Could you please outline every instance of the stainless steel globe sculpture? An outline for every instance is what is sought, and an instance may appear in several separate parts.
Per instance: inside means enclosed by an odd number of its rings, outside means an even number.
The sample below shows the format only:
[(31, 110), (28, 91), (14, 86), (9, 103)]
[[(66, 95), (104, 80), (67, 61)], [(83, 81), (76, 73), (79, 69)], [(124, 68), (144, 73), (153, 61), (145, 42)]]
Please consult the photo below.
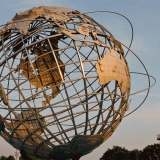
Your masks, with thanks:
[(18, 14), (9, 22), (1, 28), (0, 35), (0, 82), (1, 108), (0, 129), (2, 137), (15, 148), (33, 156), (44, 158), (64, 159), (67, 158), (78, 159), (82, 156), (89, 153), (108, 139), (119, 125), (129, 105), (130, 85), (130, 75), (128, 67), (121, 44), (113, 36), (109, 31), (90, 17), (75, 10), (65, 8), (40, 6)]

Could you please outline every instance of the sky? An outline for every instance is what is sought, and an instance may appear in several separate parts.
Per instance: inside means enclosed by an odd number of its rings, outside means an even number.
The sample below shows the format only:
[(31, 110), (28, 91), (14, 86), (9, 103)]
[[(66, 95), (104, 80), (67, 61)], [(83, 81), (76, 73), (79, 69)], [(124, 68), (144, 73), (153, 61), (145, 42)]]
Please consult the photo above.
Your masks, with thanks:
[[(14, 17), (15, 14), (29, 9), (33, 7), (36, 7), (44, 5), (47, 6), (57, 6), (70, 8), (84, 12), (92, 11), (97, 10), (105, 10), (117, 12), (122, 14), (126, 16), (131, 22), (134, 28), (133, 41), (131, 48), (136, 54), (143, 62), (148, 70), (149, 74), (156, 78), (156, 83), (150, 90), (148, 98), (140, 108), (132, 114), (124, 118), (119, 126), (110, 138), (106, 141), (100, 146), (91, 153), (81, 158), (81, 160), (98, 160), (108, 148), (112, 148), (114, 146), (119, 146), (127, 148), (128, 150), (137, 149), (143, 149), (145, 146), (150, 145), (155, 143), (159, 143), (156, 138), (156, 134), (160, 134), (160, 77), (159, 69), (160, 63), (160, 48), (159, 50), (160, 42), (159, 38), (160, 36), (160, 17), (159, 19), (160, 11), (160, 0), (57, 0), (0, 0), (0, 25), (4, 24)], [(131, 29), (129, 23), (123, 18), (117, 15), (109, 13), (98, 13), (94, 14), (88, 14), (93, 18), (100, 23), (105, 27), (112, 33), (114, 37), (123, 43), (127, 46), (129, 45), (131, 38)], [(147, 82), (145, 76), (131, 75), (132, 80), (131, 81), (132, 85), (131, 92), (136, 92), (147, 87)], [(136, 71), (140, 72), (144, 70), (140, 67), (142, 67), (138, 60), (130, 53), (129, 53), (126, 58), (129, 64), (130, 71)], [(15, 149), (8, 144), (0, 136), (0, 155), (14, 155)], [(143, 99), (146, 92), (143, 92), (138, 94), (130, 97), (132, 100), (128, 113), (135, 109), (138, 105)], [(151, 83), (155, 82), (152, 79)]]

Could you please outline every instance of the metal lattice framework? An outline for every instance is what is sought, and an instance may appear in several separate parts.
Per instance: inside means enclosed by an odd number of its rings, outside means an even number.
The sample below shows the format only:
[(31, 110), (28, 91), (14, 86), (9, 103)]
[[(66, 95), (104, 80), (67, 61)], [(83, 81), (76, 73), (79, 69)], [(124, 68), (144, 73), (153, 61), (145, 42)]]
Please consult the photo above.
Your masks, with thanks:
[[(56, 7), (38, 7), (17, 15), (1, 30), (0, 53), (0, 71), (1, 75), (0, 80), (1, 85), (0, 88), (2, 101), (1, 106), (1, 111), (6, 130), (0, 135), (8, 142), (17, 149), (22, 150), (31, 155), (46, 158), (52, 157), (65, 158), (70, 158), (76, 155), (85, 155), (98, 146), (104, 141), (110, 137), (121, 121), (129, 105), (130, 85), (130, 77), (127, 62), (126, 64), (124, 53), (120, 43), (115, 39), (110, 32), (91, 18), (77, 11), (73, 11), (69, 9)], [(104, 83), (100, 84), (100, 72), (110, 67), (112, 68), (106, 72), (118, 72), (115, 76), (109, 74), (106, 76), (111, 76), (107, 81), (105, 77)], [(106, 66), (107, 59), (104, 58), (106, 54), (111, 55), (110, 61), (112, 62), (110, 66)], [(120, 61), (112, 55), (113, 51)], [(104, 64), (101, 68), (102, 60), (105, 60)], [(62, 155), (66, 149), (68, 153)], [(124, 66), (125, 72), (121, 72)], [(123, 80), (126, 75), (129, 77)], [(102, 76), (107, 73), (103, 72)], [(98, 69), (98, 63), (100, 68)]]

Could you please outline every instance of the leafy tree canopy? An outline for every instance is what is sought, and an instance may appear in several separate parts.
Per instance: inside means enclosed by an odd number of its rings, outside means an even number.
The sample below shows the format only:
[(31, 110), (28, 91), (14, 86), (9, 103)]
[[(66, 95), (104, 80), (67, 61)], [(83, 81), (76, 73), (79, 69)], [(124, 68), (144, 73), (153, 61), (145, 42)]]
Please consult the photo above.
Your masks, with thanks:
[(4, 156), (2, 156), (1, 155), (0, 160), (6, 160), (8, 158)]
[[(33, 156), (28, 155), (30, 159), (35, 160), (46, 160), (44, 159), (38, 158)], [(19, 160), (23, 160), (24, 159), (20, 156)]]
[(149, 145), (146, 147), (141, 151), (136, 149), (131, 151), (130, 151), (124, 148), (117, 146), (113, 146), (113, 148), (112, 149), (108, 149), (100, 159), (101, 160), (160, 160), (160, 144), (155, 144), (153, 145)]
[(10, 155), (9, 158), (8, 156), (6, 160), (15, 160), (15, 158), (14, 157)]
[(15, 160), (14, 156), (11, 156), (11, 155), (7, 157), (6, 156), (2, 156), (1, 155), (0, 160)]

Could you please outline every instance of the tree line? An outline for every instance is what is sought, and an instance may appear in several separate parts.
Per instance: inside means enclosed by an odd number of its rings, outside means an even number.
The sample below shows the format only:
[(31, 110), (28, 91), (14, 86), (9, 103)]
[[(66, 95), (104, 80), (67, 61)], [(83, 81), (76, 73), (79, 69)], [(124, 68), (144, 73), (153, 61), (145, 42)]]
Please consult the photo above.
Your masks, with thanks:
[[(28, 155), (29, 159), (32, 160), (45, 160), (47, 159), (43, 159), (32, 156)], [(19, 158), (19, 160), (24, 160), (21, 155)]]
[(149, 145), (142, 150), (136, 150), (138, 149), (132, 150), (130, 151), (124, 148), (117, 146), (113, 146), (113, 148), (112, 149), (108, 149), (100, 159), (101, 160), (160, 160), (160, 144), (152, 144), (154, 145)]
[[(107, 150), (100, 159), (101, 160), (160, 160), (160, 144), (152, 144), (154, 145), (149, 145), (147, 146), (142, 150), (135, 149), (130, 151), (123, 147), (117, 146), (113, 146), (113, 148), (111, 149), (108, 148)], [(2, 156), (1, 155), (0, 160), (15, 160), (14, 156), (11, 156), (11, 155), (7, 157), (6, 156)], [(38, 158), (28, 155), (31, 160), (45, 160), (43, 159)], [(20, 156), (19, 160), (23, 160), (22, 156), (21, 158)]]
[[(0, 160), (15, 160), (14, 156), (11, 156), (11, 155), (7, 157), (6, 156), (2, 156), (1, 155)], [(45, 160), (43, 159), (37, 158), (32, 156), (28, 155), (30, 159), (35, 160)], [(20, 155), (19, 160), (23, 160), (23, 159)]]
[(2, 156), (1, 155), (0, 160), (15, 160), (14, 156), (11, 155), (7, 157), (6, 156)]

